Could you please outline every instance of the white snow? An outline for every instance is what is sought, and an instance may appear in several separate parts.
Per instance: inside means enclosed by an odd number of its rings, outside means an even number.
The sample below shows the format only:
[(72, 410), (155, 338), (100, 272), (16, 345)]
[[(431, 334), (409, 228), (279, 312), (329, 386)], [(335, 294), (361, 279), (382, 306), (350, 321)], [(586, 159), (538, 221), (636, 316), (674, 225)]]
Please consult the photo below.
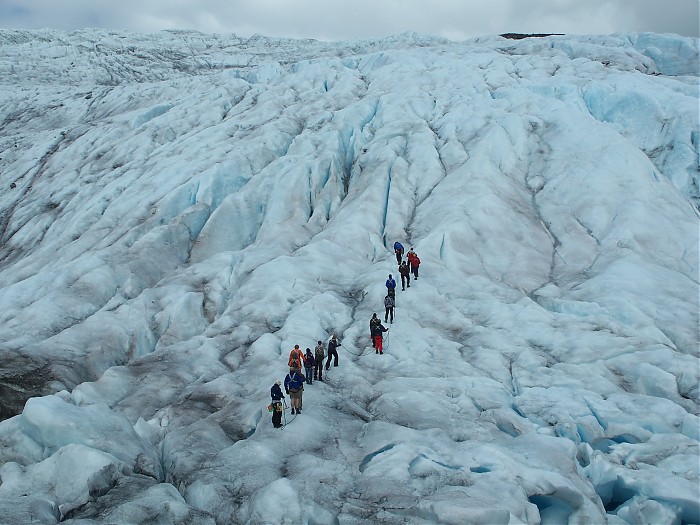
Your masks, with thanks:
[[(699, 523), (700, 359), (698, 309), (699, 104), (698, 40), (670, 35), (557, 36), (511, 40), (493, 36), (458, 42), (409, 33), (385, 39), (337, 43), (177, 32), (148, 35), (91, 30), (73, 32), (0, 30), (0, 393), (0, 523), (400, 524)], [(303, 414), (285, 413), (285, 429), (273, 429), (267, 409), (271, 384), (285, 376), (289, 349), (311, 347), (336, 333), (341, 341), (339, 366), (305, 389)], [(420, 254), (420, 277), (396, 297), (396, 315), (380, 357), (371, 348), (367, 323), (374, 311), (382, 316), (385, 277), (398, 274), (391, 246), (398, 240)]]

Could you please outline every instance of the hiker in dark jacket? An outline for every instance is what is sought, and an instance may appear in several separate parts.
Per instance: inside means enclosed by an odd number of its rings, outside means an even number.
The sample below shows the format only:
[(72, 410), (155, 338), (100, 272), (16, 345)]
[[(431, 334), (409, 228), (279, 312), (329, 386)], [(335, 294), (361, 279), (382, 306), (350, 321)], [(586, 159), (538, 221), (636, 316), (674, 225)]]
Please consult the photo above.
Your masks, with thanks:
[(303, 387), (306, 377), (302, 374), (301, 374), (297, 368), (292, 368), (285, 378), (284, 383), (285, 390), (288, 395), (290, 395), (290, 403), (292, 408), (291, 415), (296, 413), (300, 414), (302, 409), (302, 401)]
[(306, 348), (306, 352), (303, 359), (304, 363), (306, 379), (306, 383), (311, 385), (312, 383), (313, 373), (315, 361), (314, 355), (311, 352), (311, 348)]
[(370, 334), (370, 338), (372, 342), (372, 346), (375, 347), (375, 343), (374, 334), (375, 331), (374, 328), (376, 324), (381, 324), (381, 322), (376, 313), (373, 313), (373, 315), (369, 323)]
[(272, 421), (274, 428), (278, 428), (282, 427), (281, 421), (283, 410), (283, 405), (282, 401), (285, 397), (281, 389), (281, 381), (277, 380), (271, 389), (272, 406), (273, 410), (272, 415)]
[(337, 336), (333, 335), (331, 339), (329, 340), (328, 345), (328, 355), (326, 364), (325, 369), (329, 370), (332, 358), (334, 358), (334, 367), (338, 367), (338, 358), (339, 360), (337, 349), (338, 346), (341, 346), (341, 343), (337, 340)]
[(401, 276), (402, 290), (406, 290), (406, 287), (410, 287), (410, 268), (406, 261), (403, 261), (398, 269)]
[(315, 348), (315, 353), (314, 357), (315, 361), (313, 379), (317, 379), (323, 382), (323, 366), (325, 355), (325, 351), (323, 343), (319, 340), (317, 345)]
[(383, 354), (383, 332), (387, 332), (389, 330), (383, 326), (380, 321), (380, 323), (374, 325), (373, 329), (373, 333), (372, 335), (374, 339), (375, 353)]

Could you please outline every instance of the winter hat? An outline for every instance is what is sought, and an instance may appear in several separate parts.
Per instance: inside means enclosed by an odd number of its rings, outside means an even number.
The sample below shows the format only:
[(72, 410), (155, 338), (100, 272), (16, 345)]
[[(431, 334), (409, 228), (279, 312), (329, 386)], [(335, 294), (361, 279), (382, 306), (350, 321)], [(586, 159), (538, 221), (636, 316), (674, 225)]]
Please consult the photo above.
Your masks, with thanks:
[(282, 381), (281, 383), (281, 380), (277, 379), (275, 382), (276, 385), (281, 385)]
[(306, 350), (307, 353), (310, 353), (311, 351), (311, 349), (307, 347)]
[(322, 342), (322, 341), (319, 340), (318, 343), (320, 345), (324, 344)]
[(392, 274), (389, 274), (389, 278), (392, 278)]

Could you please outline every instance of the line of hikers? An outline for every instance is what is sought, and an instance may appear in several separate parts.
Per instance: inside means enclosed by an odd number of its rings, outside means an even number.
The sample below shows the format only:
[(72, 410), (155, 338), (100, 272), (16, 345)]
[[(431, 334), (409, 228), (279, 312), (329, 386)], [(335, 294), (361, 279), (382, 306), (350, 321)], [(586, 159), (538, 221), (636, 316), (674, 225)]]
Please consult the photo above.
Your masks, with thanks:
[[(326, 356), (323, 342), (319, 340), (312, 354), (311, 348), (306, 348), (306, 353), (302, 352), (299, 345), (295, 345), (290, 353), (288, 363), (289, 371), (283, 382), (278, 379), (271, 388), (271, 394), (272, 402), (268, 408), (272, 411), (272, 423), (275, 428), (281, 428), (285, 397), (282, 391), (282, 383), (286, 394), (290, 396), (291, 414), (301, 414), (304, 384), (313, 384), (313, 380), (323, 381), (323, 361)], [(404, 247), (400, 242), (395, 242), (393, 246), (397, 262), (403, 291), (410, 287), (410, 275), (413, 274), (414, 280), (418, 280), (418, 269), (421, 261), (412, 246), (406, 256), (407, 261), (403, 261)], [(381, 321), (374, 312), (369, 324), (371, 341), (376, 354), (383, 354), (383, 334), (390, 330), (381, 324)], [(396, 282), (391, 273), (385, 283), (388, 292), (384, 300), (385, 310), (385, 322), (393, 323), (394, 317)], [(334, 334), (328, 342), (328, 354), (324, 370), (328, 371), (333, 361), (333, 366), (337, 367), (339, 358), (337, 350), (341, 343)], [(306, 375), (300, 373), (303, 365)]]
[(410, 274), (412, 273), (414, 277), (414, 281), (418, 279), (418, 275), (419, 267), (421, 262), (413, 247), (411, 247), (406, 255), (406, 261), (403, 261), (404, 249), (403, 245), (397, 241), (393, 246), (402, 282), (402, 290), (405, 290), (406, 287), (410, 287)]
[[(283, 401), (285, 397), (282, 391), (282, 383), (286, 394), (290, 396), (291, 414), (301, 414), (302, 410), (304, 384), (313, 384), (313, 380), (323, 381), (325, 350), (323, 342), (319, 340), (312, 355), (311, 349), (306, 347), (306, 353), (302, 352), (298, 344), (291, 350), (288, 361), (289, 371), (283, 382), (278, 379), (271, 388), (271, 394), (272, 402), (269, 408), (272, 412), (272, 423), (275, 428), (283, 427), (281, 419), (284, 407)], [(328, 371), (332, 362), (334, 367), (338, 366), (339, 356), (337, 350), (341, 343), (334, 334), (328, 342), (328, 354), (324, 370)], [(300, 373), (303, 365), (306, 374)]]

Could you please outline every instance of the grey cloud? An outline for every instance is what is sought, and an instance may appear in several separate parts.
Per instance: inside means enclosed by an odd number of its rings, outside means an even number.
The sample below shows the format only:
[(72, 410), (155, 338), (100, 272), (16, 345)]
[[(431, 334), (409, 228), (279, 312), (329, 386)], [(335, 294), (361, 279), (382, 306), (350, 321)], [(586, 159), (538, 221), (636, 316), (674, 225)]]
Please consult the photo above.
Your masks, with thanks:
[(591, 34), (606, 34), (614, 32), (669, 32), (699, 37), (699, 6), (697, 0), (591, 0), (584, 2), (577, 0), (493, 0), (489, 2), (466, 0), (361, 0), (351, 3), (339, 0), (257, 0), (253, 2), (238, 0), (203, 0), (196, 2), (188, 0), (155, 0), (149, 1), (123, 0), (119, 2), (71, 0), (34, 0), (12, 1), (0, 0), (0, 28), (41, 28), (46, 27), (71, 30), (87, 27), (99, 27), (147, 32), (177, 28), (198, 30), (204, 32), (234, 33), (244, 36), (260, 33), (271, 36), (332, 40), (380, 37), (412, 30), (456, 39), (479, 35), (509, 32), (535, 33), (544, 32)]

